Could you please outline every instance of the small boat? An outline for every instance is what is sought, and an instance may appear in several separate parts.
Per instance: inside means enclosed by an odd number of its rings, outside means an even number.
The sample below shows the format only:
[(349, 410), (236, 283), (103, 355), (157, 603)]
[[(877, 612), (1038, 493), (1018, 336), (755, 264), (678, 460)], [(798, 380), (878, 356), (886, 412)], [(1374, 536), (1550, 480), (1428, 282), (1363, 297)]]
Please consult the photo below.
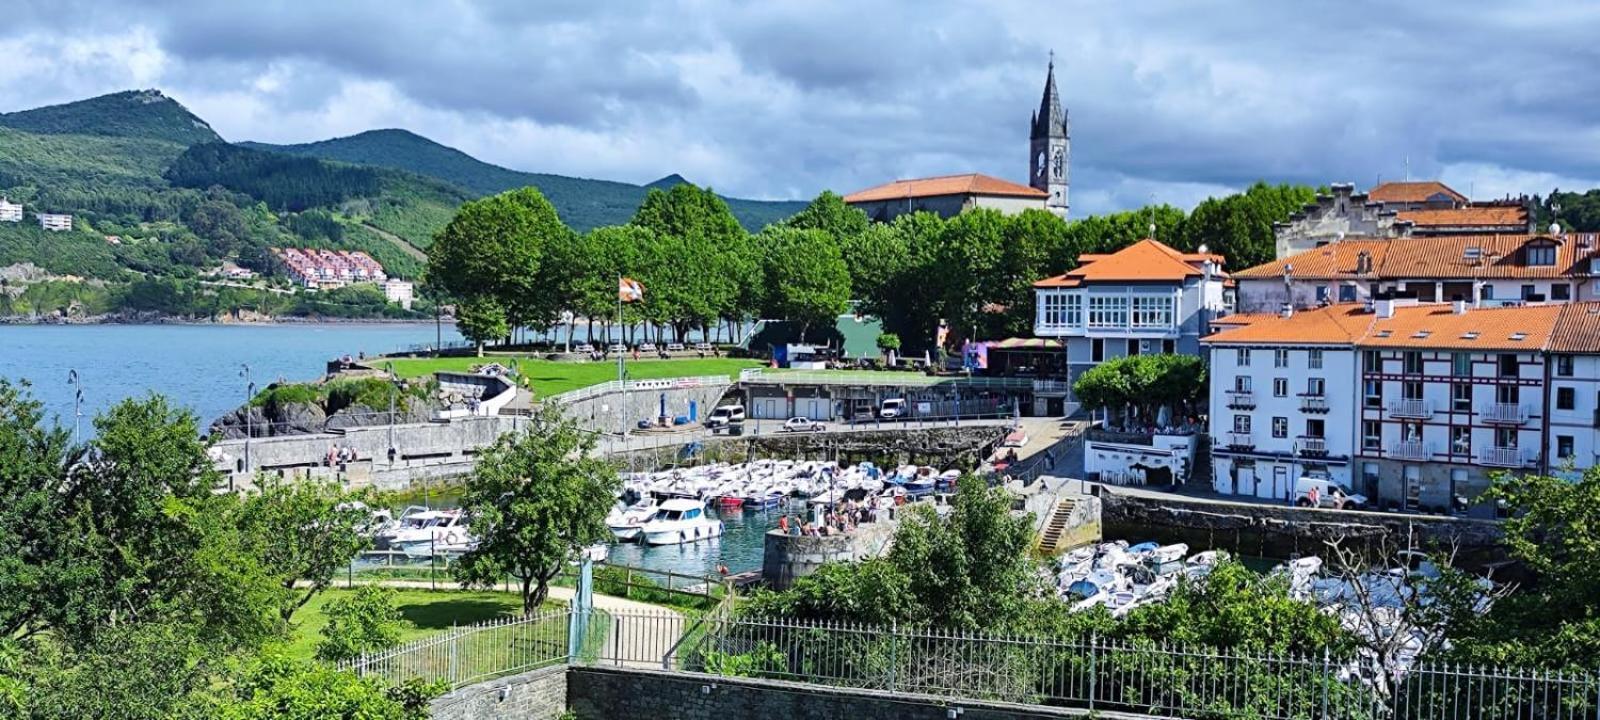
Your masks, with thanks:
[(681, 499), (672, 499), (664, 502), (655, 518), (641, 528), (641, 533), (646, 544), (654, 546), (689, 543), (719, 537), (723, 532), (722, 520), (709, 518), (705, 507), (695, 500)]
[(472, 540), (461, 511), (457, 510), (427, 510), (403, 515), (395, 529), (379, 536), (378, 542), (385, 548), (404, 551), (408, 554), (429, 548), (465, 545)]
[(613, 508), (605, 521), (616, 539), (620, 541), (632, 541), (637, 539), (644, 524), (654, 518), (659, 508), (655, 500), (648, 497), (630, 506)]
[(779, 506), (785, 498), (785, 494), (777, 490), (769, 490), (764, 493), (752, 495), (743, 500), (743, 506), (761, 509), (769, 509)]
[(1186, 544), (1180, 543), (1171, 545), (1167, 545), (1156, 548), (1151, 554), (1152, 562), (1159, 564), (1181, 561), (1188, 553), (1189, 548)]

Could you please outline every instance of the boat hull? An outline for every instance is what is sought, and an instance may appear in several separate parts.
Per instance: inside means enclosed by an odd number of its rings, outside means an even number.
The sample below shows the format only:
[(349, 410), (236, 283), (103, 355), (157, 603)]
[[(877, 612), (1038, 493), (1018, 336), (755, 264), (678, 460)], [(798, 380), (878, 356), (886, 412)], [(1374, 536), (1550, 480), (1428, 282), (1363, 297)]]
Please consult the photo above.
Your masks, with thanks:
[(679, 528), (663, 530), (642, 531), (642, 536), (646, 545), (657, 546), (685, 544), (720, 537), (724, 526), (720, 522), (692, 528)]
[(614, 536), (619, 541), (630, 542), (638, 539), (642, 531), (642, 526), (611, 526), (610, 529)]

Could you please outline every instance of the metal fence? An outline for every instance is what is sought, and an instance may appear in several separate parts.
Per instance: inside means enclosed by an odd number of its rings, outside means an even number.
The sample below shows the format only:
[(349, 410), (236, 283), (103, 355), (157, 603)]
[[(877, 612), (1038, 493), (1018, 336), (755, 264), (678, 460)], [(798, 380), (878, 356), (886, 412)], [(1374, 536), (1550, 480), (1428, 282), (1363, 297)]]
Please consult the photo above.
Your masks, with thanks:
[(1593, 720), (1600, 717), (1600, 673), (1477, 667), (1426, 661), (1392, 673), (1360, 661), (1323, 656), (1227, 651), (1141, 641), (1089, 639), (1054, 640), (921, 629), (782, 620), (765, 621), (734, 618), (726, 602), (695, 621), (671, 612), (553, 612), (466, 628), (340, 665), (393, 683), (414, 677), (448, 681), (456, 687), (494, 677), (562, 663), (599, 664), (744, 676), (975, 701), (990, 700), (1177, 718), (1257, 718), (1261, 720)]

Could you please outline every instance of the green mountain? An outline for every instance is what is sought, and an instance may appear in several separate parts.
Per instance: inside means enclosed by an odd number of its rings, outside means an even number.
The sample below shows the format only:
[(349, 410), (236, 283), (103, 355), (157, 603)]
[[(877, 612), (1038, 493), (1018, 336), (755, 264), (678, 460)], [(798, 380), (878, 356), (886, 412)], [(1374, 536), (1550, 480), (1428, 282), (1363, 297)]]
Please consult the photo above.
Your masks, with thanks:
[(222, 141), (221, 137), (205, 122), (179, 103), (152, 89), (120, 92), (79, 101), (8, 113), (0, 113), (0, 126), (37, 134), (62, 135), (86, 135), (159, 140), (184, 145)]
[[(651, 187), (664, 189), (687, 181), (675, 174), (644, 187), (621, 182), (516, 171), (481, 161), (467, 154), (405, 130), (387, 129), (305, 144), (277, 145), (249, 142), (240, 144), (253, 148), (343, 162), (404, 170), (442, 180), (483, 196), (530, 185), (539, 188), (556, 207), (564, 222), (582, 232), (600, 226), (627, 223)], [(804, 201), (765, 201), (725, 198), (736, 217), (752, 232), (805, 208)]]

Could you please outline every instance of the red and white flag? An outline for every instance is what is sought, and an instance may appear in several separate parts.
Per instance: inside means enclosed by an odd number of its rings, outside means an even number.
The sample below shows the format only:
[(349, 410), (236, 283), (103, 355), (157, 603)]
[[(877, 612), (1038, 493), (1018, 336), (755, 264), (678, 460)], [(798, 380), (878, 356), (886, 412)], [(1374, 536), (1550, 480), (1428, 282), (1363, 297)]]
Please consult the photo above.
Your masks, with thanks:
[(623, 277), (619, 279), (618, 297), (621, 302), (635, 302), (642, 301), (644, 292), (643, 286), (638, 281)]

